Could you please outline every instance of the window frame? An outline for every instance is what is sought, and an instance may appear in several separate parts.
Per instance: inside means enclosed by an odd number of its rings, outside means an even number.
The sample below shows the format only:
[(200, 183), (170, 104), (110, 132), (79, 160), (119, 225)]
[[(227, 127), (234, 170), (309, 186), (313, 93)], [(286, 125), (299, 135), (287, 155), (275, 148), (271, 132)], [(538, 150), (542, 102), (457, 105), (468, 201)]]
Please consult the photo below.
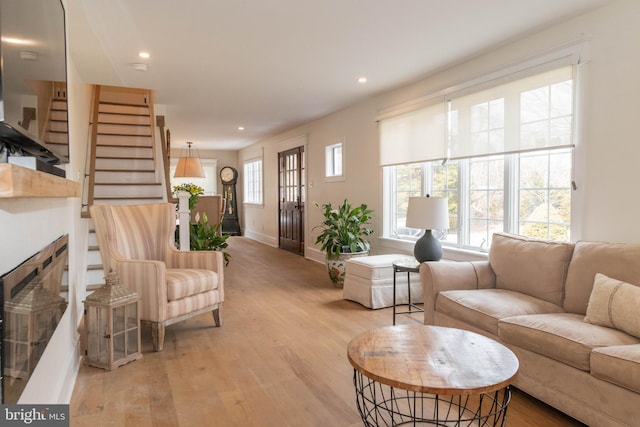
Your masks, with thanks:
[[(325, 182), (345, 181), (346, 177), (346, 161), (345, 163), (346, 155), (345, 138), (343, 137), (338, 139), (333, 143), (325, 146), (324, 154), (325, 158), (324, 179)], [(339, 147), (340, 153), (340, 158), (337, 160), (336, 151)]]
[[(257, 158), (247, 159), (243, 161), (243, 174), (244, 178), (243, 183), (243, 204), (248, 205), (264, 206), (264, 163), (262, 157)], [(254, 171), (257, 167), (258, 171)]]
[[(503, 82), (530, 76), (536, 76), (557, 67), (572, 65), (573, 69), (572, 81), (573, 85), (572, 133), (571, 146), (566, 146), (535, 150), (536, 153), (549, 157), (564, 150), (568, 156), (569, 167), (566, 171), (570, 174), (568, 187), (561, 187), (570, 191), (570, 212), (567, 218), (569, 239), (578, 239), (579, 222), (578, 209), (581, 195), (576, 195), (576, 171), (581, 171), (580, 167), (576, 167), (576, 158), (581, 158), (579, 139), (581, 127), (581, 95), (582, 84), (580, 60), (585, 43), (577, 43), (557, 52), (528, 60), (525, 64), (511, 66), (507, 69), (458, 85), (455, 91), (461, 91), (465, 94), (473, 93), (476, 87), (479, 92), (497, 81)], [(507, 232), (518, 232), (520, 224), (519, 211), (520, 196), (519, 189), (519, 170), (520, 156), (525, 157), (533, 154), (525, 149), (519, 152), (501, 153), (504, 158), (504, 179), (503, 230)], [(383, 171), (383, 234), (381, 238), (387, 246), (406, 249), (415, 237), (394, 235), (393, 221), (397, 222), (396, 201), (396, 183), (391, 182), (394, 175), (393, 168), (410, 164), (386, 164), (381, 160)], [(465, 244), (446, 242), (446, 235), (442, 247), (456, 251), (487, 255), (489, 245), (482, 248)], [(457, 215), (459, 234), (457, 242), (469, 242), (469, 219), (465, 208)], [(462, 185), (469, 179), (467, 166), (459, 169), (459, 199), (461, 204), (469, 205), (469, 190)], [(431, 161), (424, 161), (425, 171), (429, 171), (434, 163), (449, 164), (452, 160), (435, 159)], [(431, 177), (428, 172), (424, 174), (425, 180), (423, 192), (432, 194)], [(451, 93), (442, 91), (422, 98), (428, 100), (440, 95), (449, 100)], [(379, 120), (395, 116), (390, 107)], [(455, 161), (468, 163), (471, 157), (463, 157)], [(548, 231), (553, 223), (547, 215)], [(544, 191), (550, 191), (548, 186)], [(550, 205), (549, 199), (545, 202)]]
[[(545, 157), (548, 163), (552, 156), (566, 156), (565, 161), (569, 163), (568, 172), (573, 173), (572, 161), (575, 148), (560, 148), (533, 152), (513, 153), (453, 160), (451, 165), (440, 162), (424, 162), (407, 165), (396, 165), (383, 168), (384, 207), (383, 216), (383, 238), (409, 242), (415, 242), (421, 235), (422, 230), (407, 229), (403, 235), (393, 232), (405, 227), (393, 227), (393, 222), (397, 224), (399, 216), (397, 202), (397, 169), (403, 167), (411, 167), (422, 171), (422, 186), (420, 190), (413, 191), (411, 197), (424, 193), (440, 197), (456, 192), (460, 195), (454, 202), (457, 206), (457, 210), (450, 213), (450, 221), (459, 226), (442, 232), (441, 238), (443, 247), (451, 249), (485, 253), (489, 250), (492, 232), (497, 231), (518, 234), (522, 234), (521, 226), (524, 221), (520, 220), (521, 186), (520, 160), (534, 156)], [(474, 162), (499, 161), (503, 162), (503, 181), (504, 202), (502, 206), (502, 215), (500, 219), (502, 226), (499, 230), (492, 230), (488, 225), (485, 238), (481, 245), (472, 245), (472, 234), (470, 218), (471, 202), (470, 165)], [(433, 167), (452, 166), (457, 167), (457, 188), (434, 188)], [(548, 181), (546, 186), (535, 187), (537, 191), (548, 192), (562, 190), (571, 190), (571, 181), (564, 187), (554, 187)], [(554, 221), (549, 217), (546, 222), (538, 222), (550, 228), (557, 224), (564, 226), (568, 224)], [(573, 217), (569, 214), (568, 227), (569, 236), (573, 235), (574, 224)], [(573, 190), (570, 194), (570, 210), (574, 210)], [(497, 189), (486, 186), (475, 191), (494, 191)], [(477, 217), (477, 220), (491, 222), (491, 217)], [(546, 236), (538, 237), (552, 240), (548, 228)], [(552, 204), (547, 200), (547, 207)], [(458, 238), (451, 238), (452, 233)]]

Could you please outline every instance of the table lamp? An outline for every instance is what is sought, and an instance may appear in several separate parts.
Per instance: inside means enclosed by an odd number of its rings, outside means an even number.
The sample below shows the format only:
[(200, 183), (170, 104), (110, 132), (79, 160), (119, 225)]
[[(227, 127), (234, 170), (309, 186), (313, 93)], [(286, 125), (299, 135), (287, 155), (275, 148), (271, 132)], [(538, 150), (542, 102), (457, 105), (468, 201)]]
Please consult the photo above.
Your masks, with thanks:
[(448, 203), (448, 199), (443, 197), (427, 197), (410, 197), (407, 210), (406, 227), (420, 229), (425, 229), (424, 235), (416, 241), (414, 249), (414, 256), (418, 262), (433, 261), (437, 261), (441, 259), (442, 255), (442, 248), (439, 240), (432, 235), (432, 229), (449, 229)]

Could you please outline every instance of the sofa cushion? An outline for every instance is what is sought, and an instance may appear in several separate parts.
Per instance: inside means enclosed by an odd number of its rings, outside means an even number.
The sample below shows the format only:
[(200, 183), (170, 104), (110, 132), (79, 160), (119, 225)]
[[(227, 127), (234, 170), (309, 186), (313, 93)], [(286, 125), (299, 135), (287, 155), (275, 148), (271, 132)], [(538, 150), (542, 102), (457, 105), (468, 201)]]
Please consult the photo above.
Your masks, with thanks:
[(563, 312), (562, 307), (550, 303), (521, 293), (500, 289), (479, 289), (477, 290), (454, 290), (439, 292), (436, 301), (436, 311), (443, 313), (494, 334), (498, 335), (498, 322), (500, 318), (518, 315), (557, 312)]
[(613, 329), (583, 322), (583, 315), (569, 313), (557, 313), (553, 314), (545, 314), (527, 315), (504, 318), (499, 321), (498, 335), (502, 341), (553, 359), (589, 373), (591, 352), (594, 348), (607, 346), (637, 344), (640, 340), (623, 332)]
[(620, 330), (636, 337), (640, 337), (640, 317), (637, 312), (640, 307), (640, 287), (629, 284), (619, 280), (610, 278), (604, 274), (597, 273), (595, 277), (593, 289), (588, 304), (587, 311), (584, 321), (594, 324), (608, 327)]
[(594, 349), (591, 355), (591, 372), (594, 377), (625, 387), (637, 393), (640, 393), (640, 344), (629, 345), (605, 347)]
[(496, 288), (516, 291), (547, 301), (556, 305), (562, 305), (563, 293), (563, 288), (569, 263), (573, 249), (573, 244), (569, 243), (532, 239), (500, 233), (496, 233), (493, 237), (489, 253), (489, 260), (496, 275)]
[(600, 242), (582, 242), (576, 244), (568, 271), (565, 289), (565, 299), (563, 305), (567, 312), (586, 314), (587, 306), (591, 294), (596, 273), (601, 273), (607, 276), (615, 278), (640, 287), (640, 245), (604, 243)]
[(203, 269), (166, 269), (167, 291), (167, 297), (168, 301), (172, 301), (191, 296), (207, 291), (217, 289), (218, 285), (218, 274), (214, 271)]

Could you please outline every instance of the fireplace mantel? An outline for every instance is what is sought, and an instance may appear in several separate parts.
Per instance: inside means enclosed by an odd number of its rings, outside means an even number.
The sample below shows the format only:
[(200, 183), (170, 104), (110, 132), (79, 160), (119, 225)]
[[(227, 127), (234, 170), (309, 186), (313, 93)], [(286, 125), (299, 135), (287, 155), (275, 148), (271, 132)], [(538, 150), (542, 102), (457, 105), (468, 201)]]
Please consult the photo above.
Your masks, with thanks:
[(25, 198), (48, 197), (80, 197), (80, 183), (46, 173), (7, 163), (2, 163), (0, 166), (0, 198)]

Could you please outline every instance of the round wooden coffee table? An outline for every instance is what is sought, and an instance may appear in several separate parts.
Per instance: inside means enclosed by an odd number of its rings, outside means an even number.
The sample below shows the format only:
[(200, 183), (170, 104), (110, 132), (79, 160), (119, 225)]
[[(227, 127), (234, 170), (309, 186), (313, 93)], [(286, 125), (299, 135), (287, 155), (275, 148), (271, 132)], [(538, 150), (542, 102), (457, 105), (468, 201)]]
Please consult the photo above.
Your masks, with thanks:
[(348, 346), (348, 358), (353, 368), (358, 410), (366, 426), (430, 425), (443, 426), (481, 425), (504, 426), (511, 394), (509, 385), (517, 375), (519, 363), (513, 352), (496, 341), (472, 332), (445, 327), (418, 325), (400, 325), (378, 328), (365, 332), (353, 339)]

